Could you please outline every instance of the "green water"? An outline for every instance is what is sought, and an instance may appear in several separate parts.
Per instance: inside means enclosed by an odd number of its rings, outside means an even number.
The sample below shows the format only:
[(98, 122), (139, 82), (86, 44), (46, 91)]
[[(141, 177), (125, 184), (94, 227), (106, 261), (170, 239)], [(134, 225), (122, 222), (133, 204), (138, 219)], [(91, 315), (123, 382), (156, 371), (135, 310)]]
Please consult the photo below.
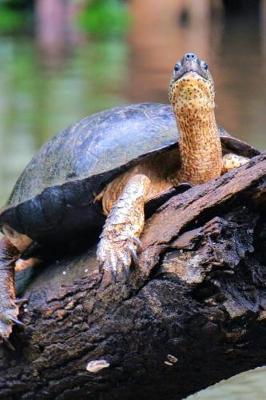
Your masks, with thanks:
[(123, 103), (127, 101), (122, 89), (126, 81), (127, 71), (126, 67), (127, 51), (125, 43), (121, 40), (116, 40), (105, 42), (93, 42), (72, 50), (61, 49), (61, 53), (43, 53), (32, 38), (5, 37), (0, 39), (0, 57), (1, 61), (0, 78), (0, 199), (1, 205), (6, 200), (17, 177), (39, 147), (50, 137), (68, 125), (91, 113)]
[(262, 367), (238, 375), (231, 378), (226, 381), (223, 381), (209, 388), (194, 395), (187, 397), (186, 400), (266, 400), (266, 388), (265, 383), (266, 371), (266, 367)]
[[(129, 37), (103, 40), (92, 40), (82, 36), (76, 43), (61, 42), (45, 47), (37, 36), (0, 36), (0, 205), (5, 202), (16, 179), (31, 157), (47, 139), (70, 124), (91, 113), (121, 104), (145, 101), (167, 102), (167, 86), (173, 63), (183, 54), (184, 50), (197, 48), (197, 44), (180, 47), (176, 44), (159, 46), (146, 35), (145, 41), (138, 37), (138, 33), (134, 32)], [(258, 48), (258, 32), (246, 28), (239, 36), (235, 35), (235, 41), (219, 32), (219, 46), (211, 50), (199, 51), (208, 62), (215, 78), (217, 98), (217, 108), (216, 113), (218, 121), (231, 132), (261, 149), (266, 148), (266, 115), (265, 111), (266, 85), (265, 53), (262, 48)], [(243, 42), (249, 43), (249, 57), (243, 50)], [(195, 43), (199, 34), (195, 31)], [(235, 57), (237, 45), (239, 46)]]

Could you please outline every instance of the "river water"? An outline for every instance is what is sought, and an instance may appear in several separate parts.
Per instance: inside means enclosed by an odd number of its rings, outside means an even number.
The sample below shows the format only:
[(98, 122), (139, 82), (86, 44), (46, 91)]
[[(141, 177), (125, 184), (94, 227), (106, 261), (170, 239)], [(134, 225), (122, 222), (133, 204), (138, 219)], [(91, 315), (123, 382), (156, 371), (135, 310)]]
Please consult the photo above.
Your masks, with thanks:
[[(195, 51), (208, 62), (216, 83), (217, 120), (232, 133), (261, 149), (266, 148), (266, 115), (265, 111), (266, 91), (266, 39), (263, 25), (255, 16), (229, 19), (217, 18), (207, 18), (202, 14), (191, 15), (189, 22), (179, 24), (172, 16), (171, 1), (158, 2), (159, 9), (151, 13), (148, 0), (136, 8), (133, 0), (131, 12), (134, 18), (129, 34), (123, 38), (92, 40), (81, 33), (71, 32), (67, 35), (52, 38), (38, 31), (32, 36), (15, 35), (0, 37), (0, 204), (5, 201), (18, 175), (34, 153), (47, 139), (71, 123), (91, 113), (120, 104), (145, 101), (167, 102), (167, 87), (171, 71), (175, 62), (186, 51)], [(158, 18), (158, 14), (163, 13), (164, 18)]]
[[(175, 19), (170, 5), (164, 9), (165, 2), (158, 1), (155, 7), (151, 7), (151, 0), (147, 0), (136, 7), (131, 2), (132, 26), (127, 36), (122, 38), (91, 39), (79, 32), (72, 32), (68, 35), (60, 36), (53, 40), (37, 30), (34, 35), (8, 35), (0, 37), (0, 199), (1, 205), (5, 202), (17, 177), (32, 156), (47, 139), (71, 123), (93, 112), (121, 104), (146, 101), (167, 102), (167, 85), (174, 62), (186, 51), (195, 51), (208, 62), (216, 83), (217, 121), (235, 135), (251, 143), (260, 149), (266, 149), (266, 114), (265, 110), (266, 96), (266, 26), (264, 13), (224, 19), (217, 10), (217, 16), (210, 18), (207, 10), (188, 14), (180, 9), (175, 9)], [(264, 370), (249, 373), (233, 382), (229, 391), (222, 386), (197, 395), (199, 399), (265, 399), (264, 382), (266, 375)], [(244, 398), (242, 390), (250, 395)], [(246, 388), (251, 388), (249, 393)]]

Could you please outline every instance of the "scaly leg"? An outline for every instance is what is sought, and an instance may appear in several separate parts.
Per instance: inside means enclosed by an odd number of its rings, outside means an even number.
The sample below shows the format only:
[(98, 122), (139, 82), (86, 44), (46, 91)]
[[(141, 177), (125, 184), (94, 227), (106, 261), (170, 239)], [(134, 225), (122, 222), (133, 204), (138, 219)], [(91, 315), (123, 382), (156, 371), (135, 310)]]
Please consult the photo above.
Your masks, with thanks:
[(97, 257), (105, 273), (113, 278), (124, 279), (128, 274), (132, 259), (136, 259), (136, 251), (138, 244), (139, 238), (144, 226), (144, 207), (145, 201), (150, 185), (150, 180), (145, 174), (137, 174), (130, 178), (123, 190), (123, 192), (113, 206), (107, 218), (101, 235), (101, 239), (97, 249)]
[(14, 322), (20, 324), (17, 318), (19, 312), (19, 308), (15, 301), (15, 292), (14, 275), (14, 271), (15, 263), (19, 256), (19, 252), (16, 247), (12, 245), (10, 241), (6, 238), (2, 238), (0, 241), (0, 337), (7, 339), (12, 331), (12, 326)]
[(18, 259), (15, 264), (15, 272), (19, 272), (24, 271), (24, 270), (29, 268), (36, 267), (42, 264), (42, 260), (41, 260), (37, 258), (32, 258), (28, 259), (25, 260), (23, 259)]
[(233, 153), (229, 153), (223, 156), (223, 161), (222, 174), (223, 174), (231, 170), (232, 169), (239, 167), (245, 164), (249, 161), (249, 158), (237, 155)]

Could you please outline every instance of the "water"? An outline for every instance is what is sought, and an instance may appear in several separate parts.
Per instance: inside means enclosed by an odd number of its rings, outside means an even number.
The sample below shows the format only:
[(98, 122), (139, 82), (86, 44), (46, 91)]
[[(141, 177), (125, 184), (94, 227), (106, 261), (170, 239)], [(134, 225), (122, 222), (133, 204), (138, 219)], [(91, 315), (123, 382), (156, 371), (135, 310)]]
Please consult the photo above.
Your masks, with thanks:
[[(215, 80), (217, 97), (217, 108), (216, 112), (218, 121), (234, 134), (261, 149), (266, 148), (266, 136), (265, 132), (266, 120), (265, 106), (266, 98), (266, 17), (265, 6), (261, 10), (260, 16), (252, 15), (225, 20), (217, 9), (215, 18), (210, 18), (207, 0), (197, 0), (191, 9), (185, 10), (175, 0), (145, 0), (145, 2), (131, 1), (130, 6), (133, 21), (128, 37), (112, 39), (93, 40), (76, 31), (71, 30), (69, 35), (46, 37), (42, 30), (32, 36), (20, 35), (0, 36), (0, 204), (5, 202), (17, 177), (32, 156), (47, 139), (71, 123), (91, 113), (120, 104), (145, 101), (167, 102), (167, 85), (172, 68), (176, 60), (186, 51), (194, 51), (207, 60)], [(265, 370), (259, 370), (237, 378), (228, 387), (218, 386), (198, 395), (198, 399), (216, 399), (225, 398), (231, 400), (244, 399), (242, 389), (253, 399), (261, 400), (265, 398), (264, 386)]]
[(6, 37), (0, 39), (0, 57), (1, 61), (0, 80), (0, 196), (1, 204), (5, 201), (18, 175), (32, 156), (48, 138), (71, 123), (80, 119), (88, 114), (126, 102), (127, 98), (123, 92), (127, 73), (126, 65), (127, 49), (125, 42), (117, 41), (87, 43), (69, 52), (65, 48), (64, 51), (50, 54), (39, 48), (34, 39), (27, 37)]
[(31, 37), (22, 35), (0, 37), (0, 57), (1, 61), (0, 84), (0, 204), (5, 201), (18, 175), (34, 153), (48, 138), (71, 123), (91, 113), (120, 104), (144, 101), (167, 102), (167, 85), (174, 62), (186, 51), (193, 50), (208, 61), (216, 82), (217, 102), (217, 120), (230, 131), (261, 149), (266, 147), (266, 115), (264, 108), (266, 97), (265, 77), (266, 41), (263, 30), (254, 18), (243, 20), (239, 18), (225, 22), (221, 18), (209, 19), (202, 24), (203, 15), (192, 15), (189, 23), (179, 25), (172, 17), (173, 12), (169, 4), (158, 2), (159, 12), (164, 12), (165, 19), (158, 19), (156, 12), (151, 14), (148, 1), (141, 8), (132, 6), (131, 11), (134, 17), (134, 22), (127, 38), (92, 41), (82, 35), (56, 42), (52, 41), (45, 42), (40, 34)]
[(257, 368), (251, 371), (245, 372), (212, 386), (207, 389), (189, 397), (185, 400), (225, 400), (266, 400), (266, 388), (264, 383), (266, 374), (266, 366), (261, 368)]

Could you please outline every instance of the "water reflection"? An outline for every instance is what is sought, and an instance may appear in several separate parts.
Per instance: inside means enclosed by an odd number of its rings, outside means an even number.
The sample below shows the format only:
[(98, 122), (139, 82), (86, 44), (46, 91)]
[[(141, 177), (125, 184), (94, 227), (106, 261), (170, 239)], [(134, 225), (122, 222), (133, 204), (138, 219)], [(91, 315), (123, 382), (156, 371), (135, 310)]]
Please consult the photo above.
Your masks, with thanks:
[(210, 35), (209, 0), (197, 0), (197, 2), (168, 0), (156, 2), (156, 8), (153, 0), (147, 0), (143, 3), (138, 0), (133, 0), (129, 3), (134, 22), (130, 36), (129, 42), (131, 51), (131, 57), (129, 66), (131, 75), (129, 94), (130, 98), (136, 101), (144, 100), (167, 101), (167, 87), (171, 71), (176, 60), (189, 50), (197, 52), (201, 57), (210, 60), (210, 45), (209, 41)]
[(195, 51), (209, 62), (216, 83), (217, 101), (217, 117), (219, 122), (240, 137), (249, 141), (260, 148), (264, 148), (266, 144), (266, 137), (264, 131), (266, 117), (263, 111), (266, 98), (266, 87), (264, 83), (266, 78), (265, 57), (265, 30), (266, 22), (265, 1), (261, 2), (261, 13), (260, 19), (257, 12), (242, 15), (238, 14), (225, 18), (220, 7), (211, 10), (209, 0), (200, 0), (196, 2), (188, 1), (178, 1), (170, 0), (157, 3), (157, 10), (150, 15), (152, 0), (145, 1), (141, 3), (137, 0), (132, 0), (131, 9), (134, 16), (134, 23), (130, 41), (132, 56), (130, 65), (131, 81), (129, 96), (135, 101), (153, 99), (157, 101), (167, 101), (166, 90), (171, 69), (175, 60), (188, 50)]
[(194, 395), (187, 397), (186, 400), (254, 400), (264, 400), (266, 397), (265, 379), (266, 371), (266, 366), (261, 368), (257, 368), (251, 371), (245, 372), (235, 376), (227, 380), (210, 387), (206, 390), (200, 392)]
[(0, 55), (1, 59), (0, 82), (0, 197), (1, 204), (6, 199), (17, 176), (36, 150), (49, 137), (69, 124), (91, 113), (126, 102), (124, 92), (127, 70), (127, 48), (125, 42), (121, 40), (102, 42), (89, 42), (68, 52), (64, 58), (60, 57), (56, 63), (51, 63), (44, 56), (41, 49), (34, 39), (26, 38), (11, 37), (0, 39)]

